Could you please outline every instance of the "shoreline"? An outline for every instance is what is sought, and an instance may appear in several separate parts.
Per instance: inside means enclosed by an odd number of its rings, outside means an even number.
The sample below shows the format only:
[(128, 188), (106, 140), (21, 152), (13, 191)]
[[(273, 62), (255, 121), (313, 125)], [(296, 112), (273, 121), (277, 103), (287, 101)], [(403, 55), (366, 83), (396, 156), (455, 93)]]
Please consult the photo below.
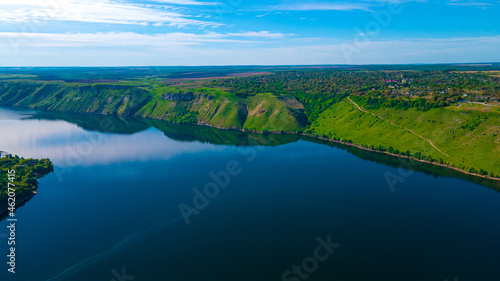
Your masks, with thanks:
[[(494, 180), (500, 182), (500, 178), (492, 177), (485, 175), (481, 175), (474, 173), (469, 172), (465, 170), (459, 168), (436, 162), (414, 158), (413, 156), (403, 156), (399, 154), (390, 153), (386, 151), (382, 151), (370, 149), (354, 143), (349, 143), (343, 142), (336, 140), (319, 137), (307, 134), (291, 132), (284, 131), (280, 132), (269, 131), (265, 133), (263, 132), (249, 130), (237, 128), (224, 128), (204, 123), (187, 123), (193, 125), (204, 126), (224, 130), (232, 130), (239, 131), (247, 133), (270, 134), (282, 135), (285, 134), (303, 136), (317, 139), (330, 142), (353, 147), (367, 151), (389, 155), (394, 157), (412, 160), (423, 163), (425, 163), (446, 168), (468, 175), (489, 180)], [(174, 124), (185, 124), (172, 122), (160, 119), (143, 117), (139, 116), (133, 116), (133, 118), (142, 118), (146, 119), (157, 120), (167, 122)]]
[(302, 134), (302, 135), (326, 141), (340, 144), (348, 146), (355, 147), (367, 151), (379, 153), (389, 155), (395, 157), (412, 160), (418, 162), (430, 164), (450, 169), (464, 174), (482, 178), (490, 180), (495, 180), (500, 182), (500, 178), (492, 177), (485, 175), (481, 175), (469, 172), (465, 170), (455, 167), (435, 162), (430, 162), (432, 161), (418, 159), (411, 156), (404, 156), (397, 154), (391, 153), (384, 151), (375, 150), (368, 148), (352, 143), (345, 143), (340, 141), (334, 140), (318, 137), (311, 136)]
[(31, 108), (17, 107), (6, 107), (4, 108), (37, 110), (39, 111), (58, 112), (78, 114), (86, 114), (102, 116), (115, 116), (125, 118), (147, 119), (152, 120), (156, 120), (178, 125), (188, 124), (192, 125), (203, 126), (223, 130), (229, 130), (240, 131), (245, 133), (272, 134), (281, 135), (285, 134), (303, 136), (321, 140), (361, 149), (367, 151), (384, 154), (400, 158), (404, 158), (416, 161), (446, 168), (459, 172), (463, 174), (494, 181), (500, 182), (500, 178), (495, 177), (491, 177), (488, 175), (482, 175), (474, 173), (455, 167), (444, 164), (418, 159), (411, 156), (403, 156), (398, 154), (390, 153), (386, 151), (373, 150), (354, 143), (348, 143), (307, 134), (302, 133), (285, 131), (281, 132), (269, 131), (265, 132), (255, 131), (239, 128), (227, 128), (215, 126), (207, 123), (178, 123), (156, 118), (152, 118), (134, 115), (130, 116), (112, 115), (88, 112), (54, 111), (56, 110), (44, 110)]

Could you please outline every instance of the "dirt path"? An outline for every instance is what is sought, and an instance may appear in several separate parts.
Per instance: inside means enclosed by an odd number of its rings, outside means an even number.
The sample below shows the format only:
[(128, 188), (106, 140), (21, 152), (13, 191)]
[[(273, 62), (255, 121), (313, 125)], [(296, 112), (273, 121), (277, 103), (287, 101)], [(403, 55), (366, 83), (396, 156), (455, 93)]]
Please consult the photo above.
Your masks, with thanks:
[(255, 109), (248, 111), (248, 116), (253, 116), (259, 113), (259, 112), (263, 106), (264, 104), (265, 106), (266, 102), (264, 99), (260, 104), (257, 105)]
[(385, 119), (374, 113), (368, 111), (362, 108), (348, 97), (346, 98), (353, 104), (361, 111), (372, 115), (399, 128), (401, 128), (424, 140), (426, 141), (433, 147), (438, 151), (444, 155), (451, 158), (450, 156), (439, 149), (431, 140), (427, 139), (411, 130), (404, 127), (398, 125), (392, 122)]

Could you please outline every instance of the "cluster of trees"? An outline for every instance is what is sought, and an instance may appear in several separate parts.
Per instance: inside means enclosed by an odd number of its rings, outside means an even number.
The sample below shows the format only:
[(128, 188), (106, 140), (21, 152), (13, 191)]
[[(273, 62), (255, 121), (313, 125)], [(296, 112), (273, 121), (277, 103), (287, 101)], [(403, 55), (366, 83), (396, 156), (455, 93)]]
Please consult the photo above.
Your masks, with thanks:
[(369, 108), (379, 108), (383, 107), (403, 109), (412, 108), (416, 108), (423, 111), (433, 108), (445, 107), (449, 105), (447, 102), (441, 101), (436, 101), (428, 100), (424, 98), (419, 98), (406, 100), (404, 99), (393, 99), (385, 97), (358, 96), (357, 96), (353, 96), (353, 100)]
[(392, 71), (390, 72), (373, 72), (379, 75), (381, 80), (374, 84), (368, 84), (361, 88), (354, 94), (361, 95), (366, 95), (376, 97), (398, 98), (409, 99), (423, 97), (433, 102), (454, 103), (460, 101), (492, 101), (500, 99), (500, 79), (487, 73), (480, 73), (444, 71)]
[(25, 159), (18, 156), (8, 156), (0, 159), (0, 206), (4, 206), (7, 202), (9, 177), (8, 171), (15, 171), (13, 179), (14, 188), (16, 192), (16, 198), (19, 200), (26, 196), (30, 195), (38, 188), (38, 179), (54, 171), (53, 165), (49, 159)]
[(477, 127), (484, 121), (487, 119), (488, 119), (488, 115), (484, 114), (475, 113), (471, 113), (471, 115), (474, 117), (472, 118), (466, 122), (464, 122), (461, 126), (462, 129), (467, 129), (470, 131), (472, 131)]
[(207, 86), (216, 86), (223, 87), (241, 97), (247, 97), (260, 93), (287, 94), (295, 96), (304, 106), (308, 120), (311, 124), (318, 116), (322, 112), (334, 103), (339, 101), (349, 95), (357, 96), (368, 105), (375, 107), (417, 108), (421, 110), (427, 110), (431, 108), (442, 107), (461, 101), (492, 101), (500, 99), (500, 79), (487, 73), (462, 73), (451, 71), (356, 71), (334, 70), (302, 70), (300, 71), (286, 71), (276, 72), (270, 75), (223, 79), (207, 82)]
[(174, 107), (170, 108), (169, 112), (168, 112), (171, 122), (178, 123), (196, 123), (198, 120), (198, 112), (189, 110), (189, 109), (181, 104), (176, 104)]

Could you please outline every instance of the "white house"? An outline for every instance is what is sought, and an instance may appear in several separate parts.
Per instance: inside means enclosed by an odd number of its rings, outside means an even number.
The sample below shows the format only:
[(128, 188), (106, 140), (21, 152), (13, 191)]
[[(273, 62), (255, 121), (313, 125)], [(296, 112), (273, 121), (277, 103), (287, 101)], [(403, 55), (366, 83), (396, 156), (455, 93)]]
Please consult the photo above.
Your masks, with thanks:
[(3, 158), (9, 156), (7, 155), (11, 155), (9, 153), (2, 151), (0, 151), (0, 158)]

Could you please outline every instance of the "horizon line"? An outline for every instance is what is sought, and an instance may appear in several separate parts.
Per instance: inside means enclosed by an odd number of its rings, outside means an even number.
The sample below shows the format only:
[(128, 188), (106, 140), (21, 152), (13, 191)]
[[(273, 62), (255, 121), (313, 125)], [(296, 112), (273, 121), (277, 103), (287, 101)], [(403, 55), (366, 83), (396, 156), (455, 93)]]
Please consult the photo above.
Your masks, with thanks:
[(392, 66), (420, 65), (460, 65), (483, 66), (489, 66), (493, 65), (500, 64), (500, 61), (496, 62), (465, 62), (443, 63), (386, 63), (388, 64), (380, 63), (354, 64), (298, 64), (282, 65), (278, 64), (274, 65), (266, 65), (262, 64), (250, 65), (243, 64), (239, 65), (235, 64), (235, 65), (230, 64), (226, 65), (127, 65), (119, 66), (121, 65), (97, 66), (80, 66), (76, 65), (70, 66), (55, 66), (57, 65), (48, 66), (0, 66), (0, 68), (140, 68), (163, 67), (300, 67), (323, 66)]

